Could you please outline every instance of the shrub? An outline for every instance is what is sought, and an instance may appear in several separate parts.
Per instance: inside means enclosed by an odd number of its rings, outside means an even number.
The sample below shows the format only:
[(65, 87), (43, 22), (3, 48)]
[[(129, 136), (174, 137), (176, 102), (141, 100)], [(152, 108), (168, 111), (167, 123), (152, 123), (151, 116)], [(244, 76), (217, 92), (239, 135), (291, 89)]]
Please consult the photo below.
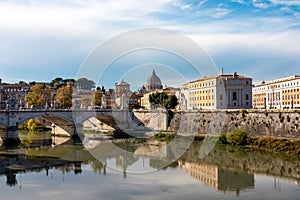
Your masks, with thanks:
[(221, 134), (218, 139), (218, 143), (223, 144), (227, 144), (226, 135), (225, 134)]
[(248, 136), (246, 132), (242, 130), (237, 130), (231, 133), (227, 133), (226, 136), (226, 140), (229, 144), (236, 145), (245, 145), (247, 144), (247, 140)]

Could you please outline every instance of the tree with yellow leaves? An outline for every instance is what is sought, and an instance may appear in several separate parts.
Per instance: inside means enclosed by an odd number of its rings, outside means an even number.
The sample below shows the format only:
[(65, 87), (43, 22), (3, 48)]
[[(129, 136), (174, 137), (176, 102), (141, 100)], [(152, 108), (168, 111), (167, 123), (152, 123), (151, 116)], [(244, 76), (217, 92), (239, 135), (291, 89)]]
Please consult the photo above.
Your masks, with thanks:
[(41, 106), (45, 105), (45, 102), (43, 98), (43, 94), (44, 90), (42, 85), (40, 84), (36, 84), (30, 88), (30, 92), (25, 96), (25, 99), (28, 104), (28, 107), (35, 106)]
[(59, 88), (57, 92), (57, 96), (56, 98), (60, 104), (60, 107), (63, 109), (67, 109), (72, 107), (72, 95), (73, 91), (72, 87), (68, 86), (64, 86), (60, 88)]

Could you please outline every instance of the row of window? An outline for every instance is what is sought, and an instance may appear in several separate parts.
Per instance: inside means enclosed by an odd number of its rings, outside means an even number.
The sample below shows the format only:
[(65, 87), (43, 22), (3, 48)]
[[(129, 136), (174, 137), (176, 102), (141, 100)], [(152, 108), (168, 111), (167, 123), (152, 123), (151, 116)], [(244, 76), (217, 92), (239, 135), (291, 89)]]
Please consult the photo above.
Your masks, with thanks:
[(190, 92), (190, 95), (202, 94), (213, 93), (214, 91), (214, 89), (210, 89), (212, 90), (202, 90), (198, 91)]
[(295, 94), (293, 95), (285, 95), (283, 96), (283, 100), (290, 100), (295, 99), (299, 99), (300, 95), (299, 94)]
[(214, 81), (212, 81), (210, 82), (202, 83), (190, 85), (189, 88), (190, 89), (198, 88), (210, 86), (214, 86)]
[(201, 100), (199, 101), (204, 100), (214, 100), (214, 95), (209, 96), (211, 95), (207, 96), (202, 96), (194, 97), (190, 97), (190, 101), (194, 101), (199, 100), (197, 101)]
[(30, 90), (27, 88), (21, 88), (23, 89), (15, 88), (8, 88), (1, 90), (4, 92), (27, 92)]
[(197, 107), (206, 106), (213, 106), (216, 104), (212, 103), (200, 103), (196, 104), (190, 104), (190, 107), (196, 107), (199, 106)]
[(286, 90), (283, 91), (283, 93), (297, 92), (299, 92), (299, 88), (296, 89)]

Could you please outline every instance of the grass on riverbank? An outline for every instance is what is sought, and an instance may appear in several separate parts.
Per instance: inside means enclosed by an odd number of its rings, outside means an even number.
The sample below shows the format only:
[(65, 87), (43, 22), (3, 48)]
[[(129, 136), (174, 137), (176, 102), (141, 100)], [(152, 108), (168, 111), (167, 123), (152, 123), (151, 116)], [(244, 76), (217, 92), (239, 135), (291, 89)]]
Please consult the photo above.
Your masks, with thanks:
[(160, 132), (156, 134), (152, 137), (153, 140), (162, 141), (167, 141), (167, 142), (172, 140), (176, 135), (175, 133), (166, 133)]
[(254, 148), (259, 148), (278, 153), (284, 153), (294, 155), (300, 155), (300, 140), (298, 139), (286, 139), (271, 137), (256, 137), (249, 134), (244, 131), (240, 130), (236, 130), (236, 131), (230, 133), (222, 134), (219, 136), (218, 143), (223, 144), (235, 145), (242, 146), (250, 146)]

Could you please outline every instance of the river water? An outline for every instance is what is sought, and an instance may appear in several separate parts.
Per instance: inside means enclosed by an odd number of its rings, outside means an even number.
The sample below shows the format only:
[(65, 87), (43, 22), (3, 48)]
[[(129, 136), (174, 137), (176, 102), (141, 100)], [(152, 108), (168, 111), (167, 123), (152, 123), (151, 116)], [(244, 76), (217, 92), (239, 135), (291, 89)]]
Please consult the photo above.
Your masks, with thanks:
[(252, 149), (216, 145), (206, 156), (200, 156), (200, 150), (203, 143), (194, 141), (181, 155), (177, 157), (178, 149), (182, 147), (173, 146), (164, 142), (130, 139), (122, 140), (106, 141), (101, 138), (85, 138), (82, 143), (68, 138), (52, 137), (48, 134), (39, 134), (26, 133), (20, 134), (22, 142), (18, 147), (12, 148), (0, 147), (0, 200), (15, 199), (29, 200), (38, 199), (49, 199), (53, 200), (68, 199), (78, 200), (95, 199), (152, 199), (273, 199), (299, 199), (300, 193), (300, 178), (299, 159)]

